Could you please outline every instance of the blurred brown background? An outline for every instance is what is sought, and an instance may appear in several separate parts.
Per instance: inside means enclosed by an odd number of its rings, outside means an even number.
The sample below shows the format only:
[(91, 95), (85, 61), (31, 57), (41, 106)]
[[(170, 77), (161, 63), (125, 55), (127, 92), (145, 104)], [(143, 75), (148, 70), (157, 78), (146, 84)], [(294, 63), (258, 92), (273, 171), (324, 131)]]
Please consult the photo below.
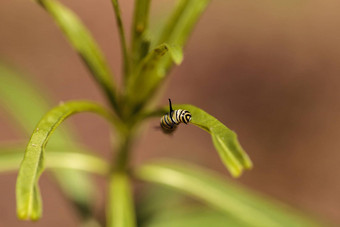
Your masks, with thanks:
[[(216, 117), (238, 133), (241, 143), (254, 162), (254, 169), (245, 173), (243, 177), (236, 181), (254, 190), (274, 197), (308, 213), (321, 217), (335, 224), (340, 224), (340, 183), (339, 179), (340, 163), (340, 77), (340, 0), (302, 0), (268, 1), (240, 0), (217, 1), (212, 2), (196, 27), (185, 51), (185, 59), (182, 65), (173, 70), (160, 105), (167, 105), (167, 98), (171, 97), (175, 103), (190, 103), (200, 107)], [(21, 0), (12, 0), (0, 2), (0, 57), (30, 74), (32, 78), (48, 91), (54, 99), (53, 106), (61, 100), (86, 99), (104, 101), (100, 93), (80, 60), (67, 43), (52, 20), (41, 8), (31, 1)], [(193, 126), (181, 127), (174, 136), (169, 137), (152, 128), (159, 123), (156, 118), (136, 147), (134, 163), (141, 163), (152, 158), (169, 157), (191, 161), (228, 175), (213, 148), (209, 135)], [(14, 188), (16, 173), (0, 174), (0, 226), (75, 226), (79, 221), (72, 208), (63, 197), (52, 181), (44, 175), (40, 183), (44, 201), (44, 218), (35, 225), (16, 221)], [(105, 53), (116, 75), (120, 73), (120, 51), (114, 17), (110, 1), (73, 0), (64, 2), (73, 9), (90, 29)], [(108, 129), (102, 120), (84, 114), (68, 120), (80, 134), (80, 140), (106, 158), (111, 158)], [(9, 125), (6, 114), (0, 113), (0, 141), (20, 139), (20, 135)], [(129, 26), (134, 1), (121, 1), (125, 23)], [(171, 1), (153, 1), (153, 15), (162, 16), (162, 12)], [(98, 203), (99, 212), (105, 198), (102, 189)], [(102, 185), (105, 179), (96, 179)], [(85, 119), (92, 122), (85, 124)]]

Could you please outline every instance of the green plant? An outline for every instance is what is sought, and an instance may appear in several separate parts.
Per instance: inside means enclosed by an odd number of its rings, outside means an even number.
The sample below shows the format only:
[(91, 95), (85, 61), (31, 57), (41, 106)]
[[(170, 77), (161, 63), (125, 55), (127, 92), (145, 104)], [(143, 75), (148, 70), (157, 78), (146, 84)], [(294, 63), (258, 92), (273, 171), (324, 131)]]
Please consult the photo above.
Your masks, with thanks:
[[(198, 217), (203, 217), (206, 225), (220, 219), (231, 225), (264, 226), (289, 226), (314, 225), (311, 221), (293, 211), (272, 203), (236, 186), (229, 184), (214, 174), (194, 166), (173, 161), (162, 161), (154, 162), (130, 169), (128, 164), (132, 154), (132, 145), (138, 136), (143, 122), (153, 117), (160, 117), (168, 111), (167, 107), (157, 109), (152, 104), (153, 98), (167, 76), (173, 64), (180, 64), (183, 58), (182, 49), (193, 27), (210, 1), (183, 0), (178, 2), (172, 14), (157, 36), (148, 29), (148, 20), (150, 0), (135, 0), (135, 6), (131, 42), (128, 47), (125, 37), (125, 30), (121, 21), (119, 5), (116, 0), (112, 0), (118, 26), (123, 56), (123, 89), (118, 89), (107, 63), (98, 46), (76, 15), (56, 0), (36, 0), (54, 19), (70, 43), (82, 58), (110, 105), (109, 110), (99, 104), (88, 101), (71, 101), (63, 103), (52, 109), (42, 117), (37, 126), (32, 125), (36, 118), (46, 111), (46, 105), (28, 83), (20, 80), (14, 72), (3, 66), (0, 69), (1, 75), (0, 91), (2, 101), (6, 102), (7, 108), (29, 133), (34, 128), (19, 170), (16, 187), (17, 203), (17, 214), (20, 219), (38, 220), (42, 213), (42, 204), (38, 185), (39, 177), (46, 168), (52, 170), (65, 193), (76, 206), (87, 222), (91, 218), (91, 182), (84, 172), (101, 174), (107, 177), (109, 184), (107, 211), (107, 226), (135, 226), (140, 219), (139, 225), (170, 226), (185, 226), (192, 225), (197, 226), (201, 223), (192, 223)], [(180, 218), (183, 212), (166, 212), (176, 217), (176, 222), (166, 221), (162, 215), (152, 221), (144, 219), (141, 211), (135, 211), (131, 190), (131, 182), (132, 178), (167, 186), (201, 201), (215, 210), (214, 212), (195, 208), (191, 219)], [(90, 112), (105, 118), (115, 132), (114, 162), (108, 163), (74, 142), (67, 130), (57, 133), (56, 129), (67, 117), (84, 112)], [(191, 124), (195, 125), (211, 134), (213, 143), (222, 161), (233, 177), (239, 177), (244, 170), (252, 168), (252, 163), (241, 147), (234, 132), (229, 129), (216, 119), (197, 107), (190, 105), (174, 105), (175, 109), (185, 109), (191, 112), (192, 116)], [(0, 159), (2, 171), (9, 171), (17, 168), (22, 156), (22, 145), (5, 147)], [(38, 102), (21, 102), (23, 95)], [(44, 150), (50, 138), (54, 138), (49, 145), (49, 151), (45, 154)], [(10, 87), (16, 87), (15, 94), (7, 89)], [(164, 197), (158, 200), (164, 201)]]

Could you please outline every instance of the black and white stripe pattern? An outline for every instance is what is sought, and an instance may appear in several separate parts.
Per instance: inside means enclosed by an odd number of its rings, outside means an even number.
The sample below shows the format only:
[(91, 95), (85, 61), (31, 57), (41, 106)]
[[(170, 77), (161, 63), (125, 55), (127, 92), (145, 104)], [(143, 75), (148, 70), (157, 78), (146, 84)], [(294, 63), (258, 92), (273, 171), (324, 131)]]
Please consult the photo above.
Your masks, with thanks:
[(170, 112), (162, 117), (160, 123), (162, 130), (167, 133), (174, 131), (179, 124), (182, 123), (188, 124), (190, 122), (191, 118), (191, 114), (189, 111), (180, 109), (176, 110), (172, 110), (171, 101), (169, 98)]

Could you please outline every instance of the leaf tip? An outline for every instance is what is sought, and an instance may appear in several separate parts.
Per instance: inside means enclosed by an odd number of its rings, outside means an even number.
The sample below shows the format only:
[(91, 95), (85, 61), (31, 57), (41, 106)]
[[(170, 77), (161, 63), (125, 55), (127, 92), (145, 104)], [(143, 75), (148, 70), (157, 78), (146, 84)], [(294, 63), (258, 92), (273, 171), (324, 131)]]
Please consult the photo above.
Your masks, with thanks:
[(41, 212), (28, 212), (27, 210), (20, 208), (18, 208), (17, 211), (17, 218), (20, 220), (25, 220), (38, 221), (41, 217)]
[(245, 165), (244, 163), (245, 167), (244, 165), (245, 169), (252, 169), (253, 168), (253, 164), (251, 160), (249, 158), (245, 160)]
[(20, 209), (17, 209), (17, 218), (21, 220), (27, 220), (28, 218), (28, 213), (27, 212)]
[(229, 171), (232, 177), (234, 178), (238, 178), (242, 175), (242, 171)]
[(171, 45), (170, 47), (169, 45), (170, 53), (171, 57), (173, 61), (174, 61), (176, 65), (180, 65), (182, 63), (183, 59), (183, 52), (181, 47), (177, 45)]
[(31, 216), (30, 219), (32, 221), (38, 221), (41, 217), (41, 215), (37, 214), (35, 214)]

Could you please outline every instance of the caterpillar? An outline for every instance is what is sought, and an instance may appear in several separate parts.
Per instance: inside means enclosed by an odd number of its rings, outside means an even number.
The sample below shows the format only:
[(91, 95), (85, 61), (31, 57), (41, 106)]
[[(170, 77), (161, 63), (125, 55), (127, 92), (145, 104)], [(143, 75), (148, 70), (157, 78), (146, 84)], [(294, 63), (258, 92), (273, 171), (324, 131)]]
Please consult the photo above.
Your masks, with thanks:
[(190, 122), (191, 118), (191, 114), (189, 111), (180, 109), (176, 110), (173, 110), (172, 108), (171, 99), (169, 99), (169, 104), (170, 112), (163, 116), (160, 121), (160, 125), (164, 133), (172, 133), (180, 123), (188, 124)]

